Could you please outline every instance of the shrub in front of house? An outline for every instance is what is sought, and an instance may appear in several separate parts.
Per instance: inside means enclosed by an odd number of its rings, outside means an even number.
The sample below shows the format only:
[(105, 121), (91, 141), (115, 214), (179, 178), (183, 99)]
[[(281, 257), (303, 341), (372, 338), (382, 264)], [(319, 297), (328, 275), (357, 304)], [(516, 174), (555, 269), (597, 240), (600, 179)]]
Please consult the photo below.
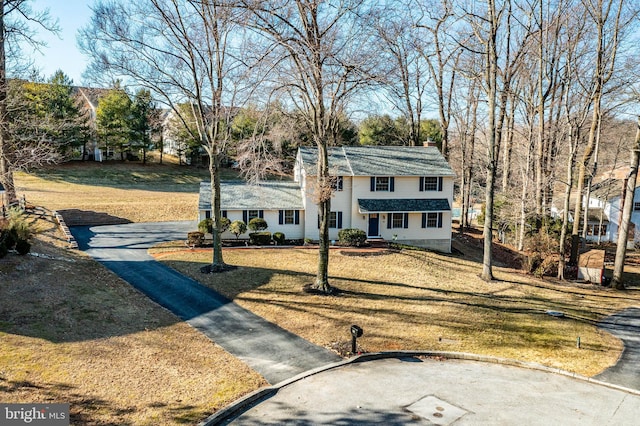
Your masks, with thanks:
[(187, 235), (187, 244), (190, 246), (194, 246), (199, 247), (203, 245), (204, 241), (204, 233), (199, 231), (192, 231), (194, 232), (189, 232)]
[(367, 239), (365, 231), (358, 229), (350, 228), (339, 230), (338, 236), (339, 240), (339, 244), (345, 246), (360, 247), (364, 245)]
[(268, 228), (268, 225), (266, 221), (262, 218), (257, 217), (251, 219), (248, 224), (248, 228), (254, 232), (258, 232), (263, 231)]
[[(203, 233), (213, 234), (213, 218), (207, 218), (203, 220), (198, 224), (198, 230)], [(219, 218), (220, 226), (220, 233), (224, 232), (229, 229), (231, 223), (229, 219), (224, 217)]]
[(273, 240), (276, 244), (277, 245), (283, 245), (285, 241), (285, 234), (281, 232), (275, 232), (273, 235)]
[(246, 233), (247, 231), (247, 225), (241, 220), (237, 220), (233, 222), (232, 222), (229, 227), (229, 231), (236, 236), (236, 239), (239, 239), (239, 236)]
[(272, 237), (271, 233), (269, 232), (253, 232), (249, 234), (250, 242), (251, 245), (270, 245)]

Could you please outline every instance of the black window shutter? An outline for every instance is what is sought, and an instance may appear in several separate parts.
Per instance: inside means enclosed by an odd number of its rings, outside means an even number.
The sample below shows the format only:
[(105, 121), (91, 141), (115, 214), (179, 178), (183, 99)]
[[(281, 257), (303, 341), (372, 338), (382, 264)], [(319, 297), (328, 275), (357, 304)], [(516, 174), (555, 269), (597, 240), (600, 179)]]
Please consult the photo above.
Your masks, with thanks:
[(246, 225), (248, 221), (248, 212), (249, 211), (245, 210), (243, 212), (243, 221)]
[(419, 191), (424, 191), (424, 181), (425, 181), (424, 177), (420, 177), (419, 180)]
[(210, 217), (211, 219), (211, 212), (210, 210), (206, 210), (205, 213), (205, 218), (209, 219)]
[(387, 213), (387, 228), (390, 229), (391, 229), (392, 225), (392, 215), (391, 213)]
[(427, 217), (427, 213), (422, 213), (422, 223), (421, 227), (424, 228), (426, 228)]
[(443, 219), (442, 215), (443, 215), (442, 213), (438, 213), (438, 228), (442, 228), (442, 223)]
[(375, 188), (376, 182), (375, 176), (374, 178), (373, 175), (370, 179), (370, 190), (371, 192), (375, 192), (376, 186)]
[(404, 228), (408, 228), (409, 222), (409, 215), (408, 213), (404, 213)]
[(337, 179), (337, 189), (338, 191), (342, 191), (343, 189), (343, 177), (341, 176), (340, 175)]
[(295, 210), (294, 213), (294, 222), (297, 226), (300, 222), (300, 212), (299, 210)]
[(317, 220), (317, 226), (319, 230), (320, 227), (320, 220), (321, 222), (320, 217), (320, 216), (318, 213)]
[(284, 210), (279, 210), (279, 223), (281, 226), (284, 222)]
[(337, 228), (340, 229), (342, 228), (342, 224), (343, 214), (340, 210), (338, 213), (337, 211)]
[(264, 218), (264, 212), (263, 210), (259, 210), (259, 218)]
[(394, 192), (394, 185), (395, 187), (394, 183), (395, 179), (394, 177), (390, 177), (389, 179), (390, 185), (390, 192)]
[(228, 211), (226, 210), (222, 210), (222, 217), (227, 218)]
[(437, 190), (440, 191), (444, 190), (443, 189), (443, 179), (444, 178), (440, 177), (438, 179), (438, 186)]

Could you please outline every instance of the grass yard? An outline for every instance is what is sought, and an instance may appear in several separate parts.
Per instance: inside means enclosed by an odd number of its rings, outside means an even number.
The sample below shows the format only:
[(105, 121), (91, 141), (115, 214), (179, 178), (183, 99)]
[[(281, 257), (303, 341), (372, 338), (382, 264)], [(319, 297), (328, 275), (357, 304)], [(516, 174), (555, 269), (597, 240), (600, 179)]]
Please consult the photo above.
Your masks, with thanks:
[[(91, 162), (72, 162), (53, 167), (49, 167), (30, 174), (16, 173), (15, 178), (18, 194), (25, 194), (29, 204), (45, 207), (52, 210), (72, 210), (75, 216), (84, 212), (96, 212), (103, 213), (122, 222), (144, 222), (186, 220), (197, 220), (197, 202), (200, 181), (209, 180), (208, 169), (181, 166), (170, 164), (149, 164), (110, 162), (103, 163)], [(224, 179), (238, 179), (238, 173), (231, 169), (223, 169)], [(66, 220), (72, 225), (72, 220)]]
[[(597, 329), (595, 322), (607, 315), (629, 306), (640, 306), (640, 291), (636, 289), (620, 292), (589, 285), (579, 286), (538, 280), (509, 269), (496, 268), (497, 282), (487, 283), (479, 279), (480, 264), (464, 258), (417, 251), (405, 251), (374, 256), (354, 256), (332, 249), (330, 263), (331, 284), (344, 291), (339, 296), (321, 296), (304, 293), (301, 288), (315, 277), (317, 251), (310, 249), (229, 249), (224, 252), (225, 261), (240, 268), (223, 274), (201, 275), (199, 268), (211, 260), (208, 251), (186, 251), (178, 245), (167, 244), (152, 251), (159, 260), (207, 285), (261, 316), (317, 344), (328, 347), (343, 347), (350, 340), (349, 325), (358, 323), (365, 331), (359, 343), (365, 351), (414, 350), (436, 350), (478, 353), (539, 363), (589, 376), (595, 375), (616, 362), (622, 347), (616, 338)], [(546, 310), (563, 311), (569, 318), (560, 319), (547, 315)], [(576, 338), (581, 337), (581, 350), (576, 347)]]
[(31, 252), (39, 256), (19, 256), (12, 254), (0, 260), (0, 402), (67, 402), (71, 404), (72, 425), (165, 425), (194, 424), (240, 397), (266, 384), (263, 378), (176, 317), (154, 303), (97, 263), (80, 253), (62, 249), (66, 241), (50, 216), (50, 210), (75, 209), (100, 212), (129, 221), (160, 221), (196, 218), (197, 193), (200, 180), (207, 179), (207, 170), (167, 165), (113, 163), (70, 163), (29, 174), (17, 173), (16, 179), (19, 195), (25, 194), (29, 204), (43, 207), (31, 218), (39, 232)]
[(62, 238), (46, 220), (40, 219), (39, 227), (43, 232), (36, 241), (32, 250), (39, 257), (10, 255), (0, 260), (0, 401), (7, 403), (70, 402), (72, 425), (165, 425), (194, 424), (243, 395), (266, 384), (263, 378), (176, 317), (154, 303), (97, 263), (81, 254), (56, 247), (55, 241)]
[[(28, 204), (42, 207), (33, 211), (31, 218), (40, 232), (31, 251), (39, 256), (10, 255), (0, 260), (0, 402), (70, 402), (73, 424), (106, 425), (193, 424), (232, 401), (266, 384), (263, 378), (82, 253), (61, 248), (67, 243), (50, 216), (52, 210), (69, 210), (76, 216), (125, 222), (195, 220), (199, 182), (208, 178), (208, 171), (176, 165), (113, 163), (70, 163), (29, 174), (19, 173), (15, 176), (19, 195), (25, 194)], [(208, 285), (250, 310), (315, 343), (344, 351), (351, 323), (363, 326), (364, 336), (358, 341), (365, 351), (412, 349), (474, 352), (541, 363), (587, 375), (596, 374), (615, 362), (623, 346), (615, 337), (597, 330), (594, 323), (604, 316), (629, 306), (640, 306), (640, 292), (637, 287), (621, 293), (600, 287), (540, 281), (505, 268), (496, 268), (497, 282), (487, 284), (479, 279), (478, 251), (470, 250), (465, 258), (411, 250), (374, 256), (350, 256), (340, 250), (332, 251), (330, 267), (331, 283), (344, 291), (338, 296), (325, 297), (303, 293), (301, 288), (315, 277), (317, 251), (310, 249), (265, 250), (255, 249), (226, 249), (225, 260), (240, 268), (223, 274), (201, 275), (198, 268), (210, 260), (210, 251), (185, 251), (183, 245), (173, 243), (151, 250), (158, 259)], [(560, 319), (545, 315), (546, 310), (564, 311), (569, 318)], [(225, 179), (238, 178), (235, 172), (225, 168)], [(640, 261), (629, 272), (637, 278)], [(583, 348), (575, 348), (578, 335)]]

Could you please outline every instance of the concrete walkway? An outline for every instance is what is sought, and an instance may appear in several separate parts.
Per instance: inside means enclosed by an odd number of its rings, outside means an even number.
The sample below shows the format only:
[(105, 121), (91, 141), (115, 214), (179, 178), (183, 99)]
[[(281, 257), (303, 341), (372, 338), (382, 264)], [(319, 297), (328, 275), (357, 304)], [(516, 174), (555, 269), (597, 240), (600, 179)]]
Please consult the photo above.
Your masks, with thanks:
[(242, 308), (210, 289), (154, 260), (147, 252), (148, 248), (160, 242), (185, 239), (187, 233), (197, 228), (196, 222), (163, 222), (85, 227), (73, 227), (71, 230), (81, 249), (121, 277), (130, 284), (207, 336), (230, 353), (245, 362), (271, 383), (277, 383), (295, 376), (305, 371), (342, 360), (339, 356), (323, 348), (317, 346), (269, 322)]

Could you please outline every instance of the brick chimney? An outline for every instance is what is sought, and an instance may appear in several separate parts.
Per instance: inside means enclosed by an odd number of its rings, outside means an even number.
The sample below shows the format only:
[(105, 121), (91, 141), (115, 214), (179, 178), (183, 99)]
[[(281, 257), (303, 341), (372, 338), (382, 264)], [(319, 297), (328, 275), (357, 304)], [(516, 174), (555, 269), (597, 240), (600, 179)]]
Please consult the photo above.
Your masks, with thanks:
[(427, 139), (427, 140), (423, 142), (423, 146), (426, 147), (437, 147), (437, 143), (430, 138)]

